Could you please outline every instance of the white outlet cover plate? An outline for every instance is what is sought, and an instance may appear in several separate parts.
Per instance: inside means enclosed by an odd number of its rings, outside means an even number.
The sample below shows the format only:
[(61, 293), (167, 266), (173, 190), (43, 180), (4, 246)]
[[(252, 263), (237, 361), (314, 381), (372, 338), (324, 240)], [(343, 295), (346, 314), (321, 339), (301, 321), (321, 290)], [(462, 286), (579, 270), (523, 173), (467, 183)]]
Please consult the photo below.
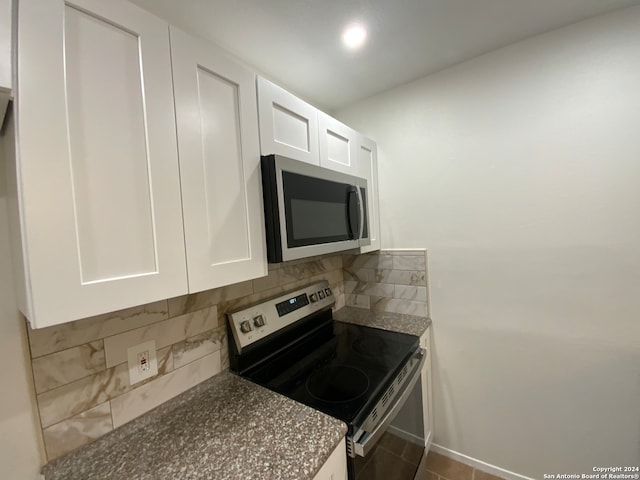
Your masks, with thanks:
[[(140, 382), (146, 379), (157, 375), (158, 371), (155, 340), (151, 340), (131, 347), (127, 348), (128, 365), (130, 385)], [(147, 351), (149, 354), (148, 362), (149, 368), (146, 370), (140, 370), (138, 363), (138, 354)]]

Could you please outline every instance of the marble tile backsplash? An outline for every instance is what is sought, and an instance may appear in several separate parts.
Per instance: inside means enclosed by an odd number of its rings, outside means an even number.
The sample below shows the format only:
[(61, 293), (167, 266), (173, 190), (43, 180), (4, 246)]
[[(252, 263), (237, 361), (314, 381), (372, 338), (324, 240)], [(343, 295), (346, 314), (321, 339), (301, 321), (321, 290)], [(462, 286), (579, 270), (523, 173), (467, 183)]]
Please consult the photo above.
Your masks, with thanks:
[(350, 306), (374, 310), (429, 317), (428, 277), (427, 268), (427, 253), (425, 249), (413, 250), (385, 250), (364, 255), (343, 255), (343, 266), (345, 303)]
[[(182, 296), (44, 329), (28, 330), (35, 388), (42, 429), (48, 460), (52, 460), (97, 438), (130, 421), (227, 368), (229, 364), (227, 341), (226, 313), (323, 279), (329, 282), (336, 297), (336, 310), (346, 305), (363, 308), (429, 317), (426, 249), (410, 250), (389, 250), (363, 255), (330, 255), (271, 265), (266, 277), (194, 294)], [(135, 385), (129, 385), (126, 348), (153, 339), (157, 347), (158, 375)]]
[[(28, 330), (35, 387), (47, 457), (51, 460), (95, 439), (154, 408), (228, 367), (226, 313), (322, 279), (329, 281), (336, 298), (336, 310), (345, 305), (342, 255), (330, 255), (269, 266), (269, 274), (265, 277), (195, 294), (182, 296), (103, 315), (43, 329)], [(159, 375), (135, 385), (130, 385), (127, 364), (127, 348), (149, 340), (155, 340)]]

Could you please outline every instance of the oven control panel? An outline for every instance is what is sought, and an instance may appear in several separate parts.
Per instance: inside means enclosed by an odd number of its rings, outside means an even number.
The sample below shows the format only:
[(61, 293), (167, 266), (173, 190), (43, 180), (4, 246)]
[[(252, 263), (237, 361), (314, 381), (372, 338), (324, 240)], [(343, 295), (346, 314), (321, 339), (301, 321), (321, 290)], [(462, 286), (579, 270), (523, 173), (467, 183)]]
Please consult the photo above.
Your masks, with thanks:
[(335, 302), (333, 293), (327, 281), (325, 280), (253, 306), (235, 312), (228, 315), (230, 328), (234, 338), (238, 352), (255, 342), (264, 338), (284, 328), (309, 315), (332, 306)]

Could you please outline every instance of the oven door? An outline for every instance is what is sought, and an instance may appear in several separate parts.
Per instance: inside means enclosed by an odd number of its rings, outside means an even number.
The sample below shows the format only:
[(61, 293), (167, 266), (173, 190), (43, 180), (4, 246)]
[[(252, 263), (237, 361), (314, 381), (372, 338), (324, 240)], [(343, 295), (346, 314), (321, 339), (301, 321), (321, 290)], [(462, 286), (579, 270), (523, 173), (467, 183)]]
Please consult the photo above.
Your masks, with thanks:
[[(424, 425), (421, 371), (425, 361), (425, 350), (419, 350), (411, 361), (410, 370), (401, 389), (395, 393), (388, 409), (382, 413), (372, 412), (360, 427), (354, 427), (354, 432), (348, 436), (348, 464), (349, 480), (413, 480), (425, 450)], [(393, 384), (388, 391), (394, 391), (395, 386)], [(374, 410), (380, 409), (379, 403)]]
[(351, 249), (370, 244), (367, 217), (367, 183), (365, 179), (348, 175), (298, 161), (275, 155), (262, 157), (263, 186), (265, 205), (265, 220), (269, 261), (273, 263)]

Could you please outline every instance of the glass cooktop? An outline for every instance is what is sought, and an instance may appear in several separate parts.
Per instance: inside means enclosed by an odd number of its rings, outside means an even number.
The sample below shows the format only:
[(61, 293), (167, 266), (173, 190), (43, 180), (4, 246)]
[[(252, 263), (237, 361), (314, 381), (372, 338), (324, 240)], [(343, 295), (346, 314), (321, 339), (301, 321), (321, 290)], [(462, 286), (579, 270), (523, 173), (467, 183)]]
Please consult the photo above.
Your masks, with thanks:
[(295, 400), (349, 423), (359, 420), (359, 414), (367, 411), (367, 407), (377, 401), (384, 392), (384, 388), (395, 376), (407, 359), (418, 348), (419, 340), (414, 336), (334, 321), (308, 339), (283, 352), (251, 372), (245, 373), (246, 378)]

